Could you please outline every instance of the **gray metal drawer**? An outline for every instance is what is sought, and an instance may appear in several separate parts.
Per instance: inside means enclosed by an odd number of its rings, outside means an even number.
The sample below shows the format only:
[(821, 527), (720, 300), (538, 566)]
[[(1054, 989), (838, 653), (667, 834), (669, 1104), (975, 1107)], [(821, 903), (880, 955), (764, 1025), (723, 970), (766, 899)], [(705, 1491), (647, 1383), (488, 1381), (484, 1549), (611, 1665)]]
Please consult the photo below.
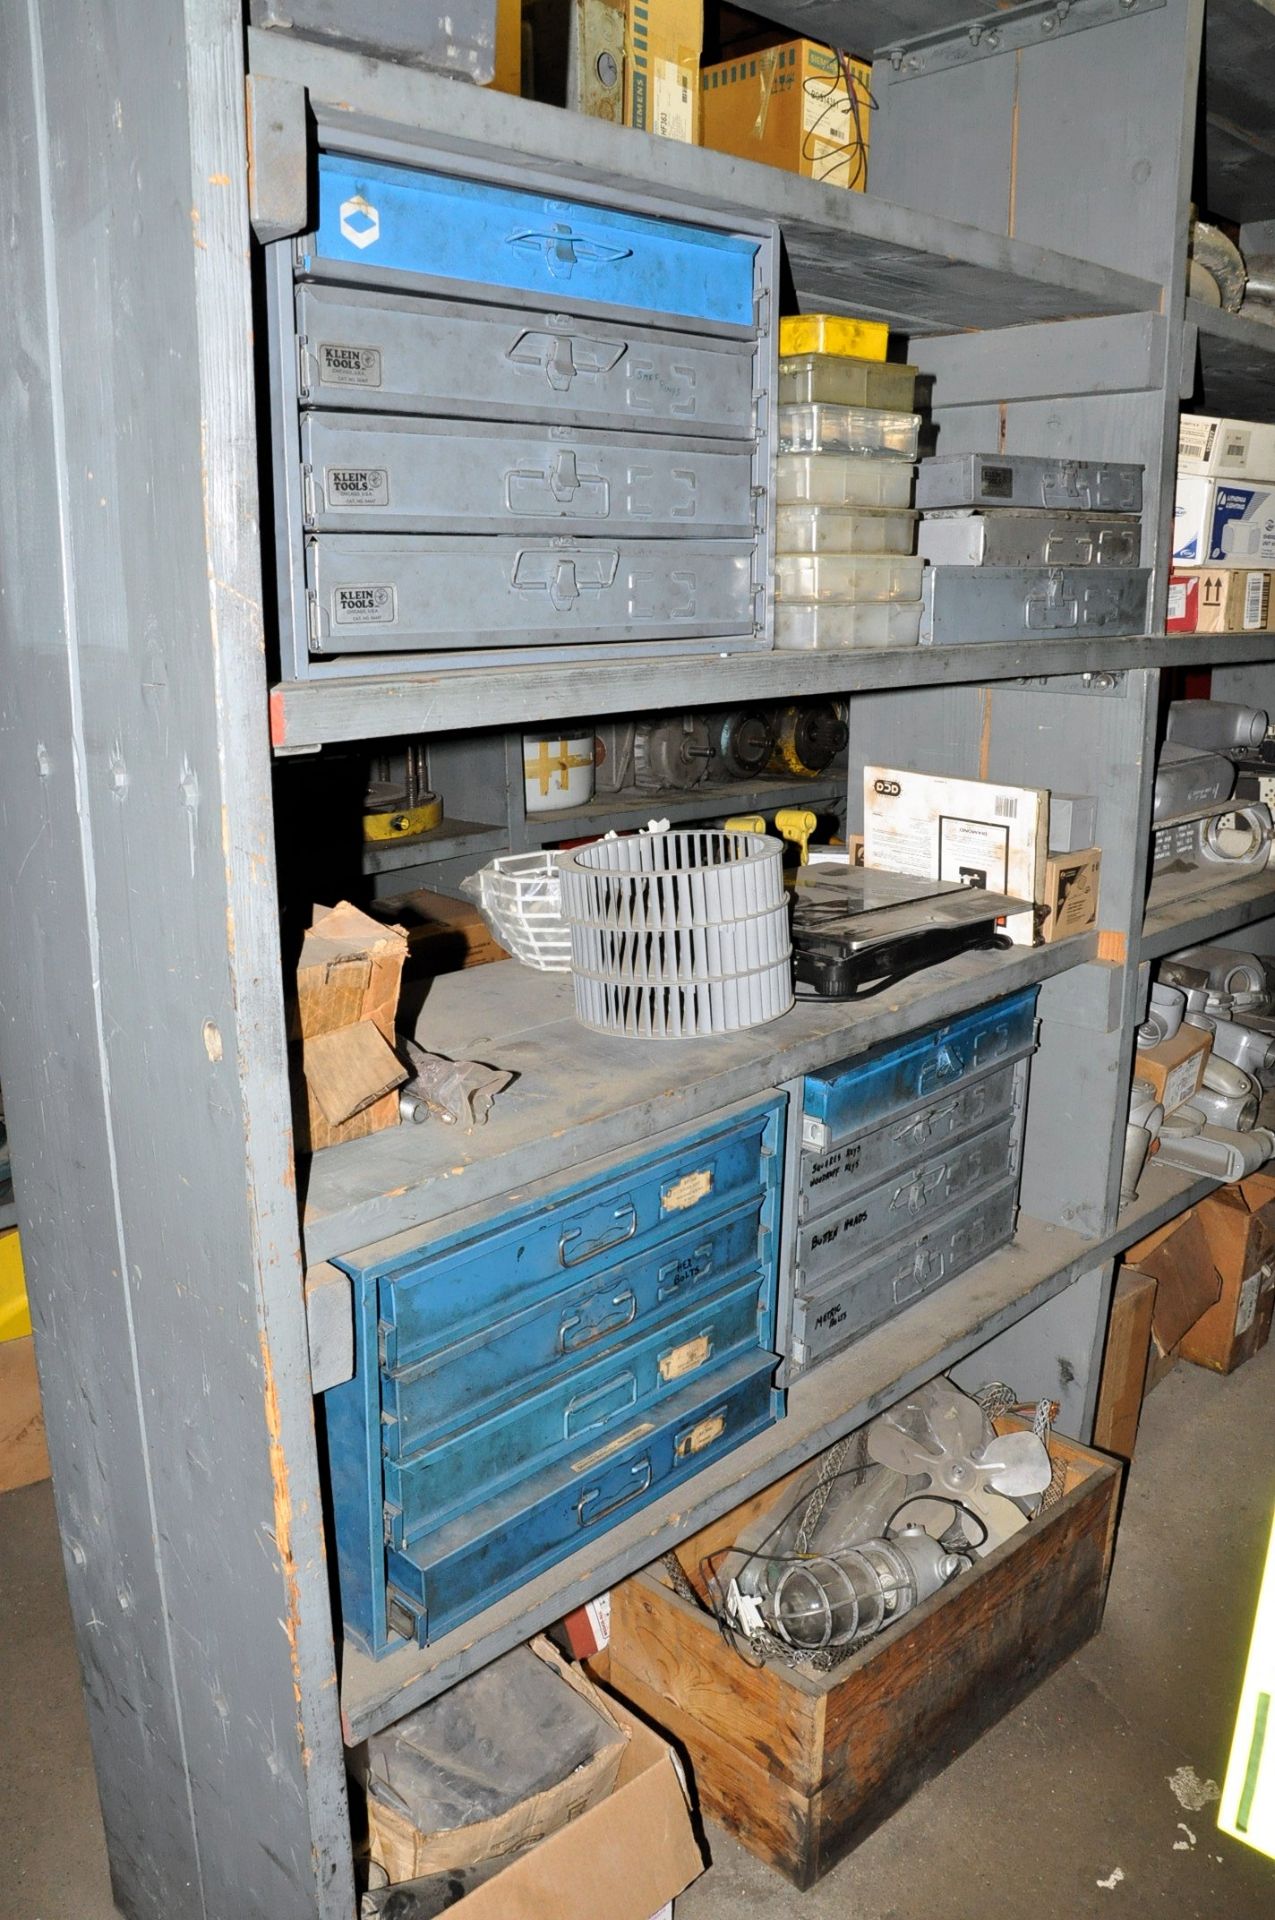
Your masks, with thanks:
[(1022, 641), (1066, 635), (1133, 635), (1145, 632), (1150, 570), (1115, 567), (1051, 568), (944, 566), (929, 565), (923, 575), (920, 644), (937, 646)]
[(305, 522), (308, 528), (401, 532), (446, 532), (531, 534), (629, 532), (666, 537), (688, 535), (752, 537), (755, 522), (751, 444), (654, 435), (441, 420), (393, 419), (322, 412), (302, 415), (301, 440)]
[(644, 327), (635, 323), (304, 284), (296, 288), (300, 402), (304, 406), (530, 421), (571, 426), (627, 427), (751, 440), (754, 433), (753, 342)]
[(874, 1129), (820, 1154), (808, 1149), (802, 1153), (798, 1177), (798, 1219), (804, 1221), (818, 1219), (843, 1207), (852, 1197), (1015, 1114), (1021, 1114), (1025, 1102), (1028, 1062), (1024, 1057), (981, 1078), (939, 1094)]
[(794, 1300), (792, 1362), (793, 1374), (803, 1372), (890, 1318), (894, 1312), (942, 1285), (1012, 1238), (1017, 1208), (1017, 1176), (940, 1221), (919, 1238), (912, 1237), (825, 1281), (818, 1289), (800, 1291)]
[(481, 536), (396, 537), (325, 535), (306, 543), (307, 586), (310, 598), (310, 643), (316, 652), (341, 653), (478, 649), (513, 642), (529, 645), (647, 641), (754, 634), (753, 543), (745, 541), (560, 540)]
[(919, 526), (917, 551), (932, 564), (968, 566), (1137, 567), (1140, 556), (1141, 520), (1135, 515), (1092, 514), (999, 508), (987, 511), (965, 510), (925, 513)]
[(848, 1199), (839, 1209), (803, 1223), (797, 1233), (797, 1285), (801, 1291), (828, 1275), (859, 1264), (882, 1246), (926, 1228), (973, 1195), (988, 1190), (1007, 1174), (1017, 1175), (1020, 1147), (1018, 1120), (1011, 1116), (982, 1132), (897, 1173), (873, 1189)]

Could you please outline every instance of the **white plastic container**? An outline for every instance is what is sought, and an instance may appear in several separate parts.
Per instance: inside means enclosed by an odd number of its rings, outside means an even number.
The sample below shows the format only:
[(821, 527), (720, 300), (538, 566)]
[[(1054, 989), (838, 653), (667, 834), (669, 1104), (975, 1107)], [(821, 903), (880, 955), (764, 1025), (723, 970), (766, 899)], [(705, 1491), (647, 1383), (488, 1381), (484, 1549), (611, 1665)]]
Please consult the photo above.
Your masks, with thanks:
[(571, 936), (562, 914), (561, 885), (557, 854), (548, 850), (500, 856), (461, 882), (462, 890), (477, 902), (489, 929), (516, 959), (538, 971), (568, 972), (571, 964)]
[(910, 412), (914, 405), (917, 367), (839, 355), (811, 353), (781, 358), (779, 363), (778, 404), (826, 403)]
[(921, 597), (924, 561), (916, 557), (885, 555), (779, 554), (775, 557), (776, 601), (867, 602), (895, 600), (916, 601)]
[(525, 806), (527, 814), (542, 814), (575, 807), (593, 798), (595, 783), (595, 736), (592, 728), (559, 734), (551, 733), (523, 735), (523, 751)]
[(876, 409), (813, 403), (777, 407), (777, 451), (781, 454), (797, 452), (888, 455), (915, 462), (917, 456), (920, 415)]
[(910, 555), (916, 547), (918, 513), (911, 509), (837, 508), (822, 506), (780, 506), (776, 512), (776, 549), (782, 553), (882, 554)]
[(848, 603), (826, 602), (776, 602), (774, 640), (776, 649), (796, 651), (893, 648), (918, 645), (922, 603), (918, 601), (888, 601)]
[(571, 966), (577, 1017), (590, 1029), (633, 1037), (696, 1035), (735, 1031), (773, 1019), (792, 1006), (791, 953), (780, 840), (757, 834), (704, 829), (688, 829), (603, 840), (559, 855), (564, 917), (571, 927)]
[(775, 465), (775, 495), (778, 505), (815, 505), (841, 507), (906, 508), (911, 506), (916, 469), (894, 456), (792, 453), (778, 455)]

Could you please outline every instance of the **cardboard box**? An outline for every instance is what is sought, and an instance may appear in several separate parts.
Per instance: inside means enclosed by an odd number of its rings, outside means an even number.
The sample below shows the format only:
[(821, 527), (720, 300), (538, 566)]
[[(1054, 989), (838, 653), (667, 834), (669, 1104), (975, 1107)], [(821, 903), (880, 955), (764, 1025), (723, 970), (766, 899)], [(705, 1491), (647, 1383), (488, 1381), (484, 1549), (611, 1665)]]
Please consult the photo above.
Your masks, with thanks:
[(1094, 1446), (1125, 1459), (1132, 1459), (1144, 1393), (1157, 1282), (1152, 1275), (1127, 1267), (1119, 1273), (1113, 1293), (1093, 1431)]
[(1170, 579), (1166, 625), (1169, 632), (1208, 633), (1266, 631), (1269, 625), (1273, 573), (1267, 571), (1228, 568), (1185, 572), (1173, 571)]
[(293, 1109), (299, 1149), (313, 1151), (399, 1124), (397, 1088), (409, 1077), (393, 1051), (396, 1013), (407, 942), (402, 928), (383, 926), (346, 901), (331, 909), (320, 909), (304, 941), (297, 971), (294, 1036), (299, 1043), (301, 1086)]
[(1189, 1102), (1199, 1087), (1212, 1043), (1211, 1034), (1205, 1030), (1184, 1024), (1174, 1036), (1147, 1050), (1139, 1048), (1135, 1056), (1134, 1076), (1154, 1087), (1156, 1100), (1168, 1113)]
[(0, 1494), (47, 1478), (50, 1472), (33, 1340), (29, 1335), (0, 1342)]
[(1221, 1296), (1182, 1338), (1181, 1355), (1192, 1363), (1228, 1374), (1267, 1344), (1275, 1305), (1275, 1178), (1260, 1173), (1232, 1186), (1222, 1187), (1196, 1208), (1212, 1258), (1221, 1280)]
[[(421, 1831), (404, 1806), (395, 1803), (395, 1790), (418, 1775), (423, 1756), (432, 1780), (439, 1770), (436, 1719), (415, 1730), (411, 1716), (369, 1743), (367, 1807), (370, 1856), (396, 1885), (438, 1872), (461, 1869), (518, 1854), (550, 1837), (609, 1796), (615, 1788), (628, 1737), (612, 1710), (612, 1704), (581, 1671), (569, 1664), (543, 1636), (530, 1641), (530, 1652), (549, 1670), (548, 1687), (555, 1700), (559, 1684), (579, 1696), (586, 1706), (586, 1718), (606, 1743), (566, 1777), (520, 1800), (496, 1816), (441, 1830)], [(529, 1649), (520, 1647), (511, 1658), (524, 1678), (516, 1682), (489, 1674), (502, 1712), (512, 1684), (525, 1687)], [(480, 1744), (471, 1761), (480, 1779), (490, 1776), (490, 1759)], [(456, 1755), (456, 1768), (463, 1773), (470, 1756)], [(530, 1671), (545, 1687), (545, 1676), (532, 1664)], [(494, 1702), (488, 1688), (488, 1712)]]
[(1175, 492), (1172, 556), (1174, 567), (1252, 568), (1261, 563), (1275, 562), (1275, 483), (1256, 484), (1179, 475)]
[(1156, 1292), (1151, 1321), (1152, 1343), (1162, 1358), (1176, 1349), (1186, 1333), (1219, 1298), (1222, 1284), (1196, 1209), (1191, 1209), (1126, 1251), (1125, 1265), (1156, 1280)]
[(1178, 474), (1216, 478), (1275, 479), (1275, 425), (1221, 417), (1182, 413), (1179, 424)]
[(556, 1920), (650, 1920), (702, 1873), (705, 1862), (694, 1834), (682, 1773), (671, 1748), (622, 1702), (609, 1697), (608, 1708), (628, 1737), (613, 1793), (525, 1853), (446, 1911), (453, 1920), (529, 1920), (550, 1915)]
[(867, 186), (871, 100), (871, 66), (848, 60), (854, 91), (853, 105), (841, 63), (833, 49), (799, 38), (761, 52), (705, 68), (700, 78), (701, 143), (706, 147), (783, 168), (822, 183), (862, 191)]
[(1087, 930), (1097, 923), (1101, 859), (1101, 849), (1092, 847), (1080, 852), (1047, 857), (1039, 923), (1040, 940), (1049, 943)]
[(694, 144), (699, 140), (700, 61), (703, 39), (703, 0), (627, 0), (625, 26), (625, 125)]
[[(1035, 903), (1043, 900), (1047, 846), (1048, 791), (998, 785), (994, 783), (870, 766), (864, 770), (864, 862), (869, 867), (926, 878), (971, 883)], [(1015, 944), (1037, 943), (1035, 912), (1011, 916), (1006, 927)]]

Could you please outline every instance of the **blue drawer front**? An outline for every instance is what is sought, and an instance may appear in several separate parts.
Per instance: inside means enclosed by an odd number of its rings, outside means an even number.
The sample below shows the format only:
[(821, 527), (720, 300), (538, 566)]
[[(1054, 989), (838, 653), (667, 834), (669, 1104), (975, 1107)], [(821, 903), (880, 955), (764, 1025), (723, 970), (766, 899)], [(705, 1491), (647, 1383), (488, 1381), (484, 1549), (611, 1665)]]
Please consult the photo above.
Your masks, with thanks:
[(754, 325), (754, 261), (758, 243), (746, 238), (439, 173), (321, 154), (319, 162), (319, 218), (302, 271), (325, 262), (460, 283), (484, 284), (543, 297), (552, 304), (587, 301), (741, 327)]
[(517, 1205), (485, 1226), (473, 1227), (390, 1261), (352, 1270), (356, 1276), (379, 1279), (383, 1364), (392, 1371), (557, 1291), (568, 1281), (610, 1272), (616, 1264), (732, 1208), (739, 1199), (775, 1185), (778, 1175), (782, 1102), (770, 1102), (719, 1128), (710, 1128), (564, 1189), (561, 1197)]
[(491, 1496), (567, 1451), (579, 1453), (589, 1442), (631, 1421), (638, 1412), (656, 1408), (737, 1354), (770, 1346), (772, 1284), (754, 1275), (741, 1286), (703, 1301), (694, 1311), (684, 1311), (640, 1339), (498, 1409), (406, 1459), (385, 1461), (386, 1533), (392, 1544), (400, 1547), (437, 1528), (457, 1512)]
[[(728, 1282), (764, 1273), (769, 1285), (768, 1304), (774, 1304), (774, 1236), (763, 1220), (763, 1199), (756, 1195), (723, 1218), (707, 1221), (640, 1256), (619, 1263), (518, 1310), (411, 1365), (386, 1372), (382, 1385), (385, 1451), (392, 1457), (415, 1451), (429, 1438), (458, 1423), (469, 1423), (478, 1409), (572, 1372), (644, 1336), (648, 1329)], [(770, 1344), (770, 1321), (757, 1334), (760, 1344)]]
[(727, 1365), (711, 1380), (701, 1380), (663, 1406), (651, 1419), (635, 1421), (630, 1433), (547, 1468), (407, 1550), (390, 1550), (388, 1561), (391, 1596), (416, 1620), (416, 1639), (424, 1646), (641, 1508), (776, 1421), (781, 1399), (771, 1385), (777, 1356), (745, 1356)]
[(1034, 1035), (1036, 988), (1031, 988), (979, 1008), (951, 1022), (917, 1034), (901, 1045), (883, 1047), (806, 1077), (804, 1094), (806, 1142), (822, 1151), (898, 1111), (937, 1092), (955, 1087), (1031, 1045)]

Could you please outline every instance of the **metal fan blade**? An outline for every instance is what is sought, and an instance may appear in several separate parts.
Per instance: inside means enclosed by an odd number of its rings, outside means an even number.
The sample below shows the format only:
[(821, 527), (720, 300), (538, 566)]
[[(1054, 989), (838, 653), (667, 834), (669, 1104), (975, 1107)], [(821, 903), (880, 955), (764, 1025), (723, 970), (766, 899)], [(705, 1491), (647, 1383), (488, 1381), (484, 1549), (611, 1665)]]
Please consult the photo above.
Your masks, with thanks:
[(1024, 1498), (1045, 1493), (1050, 1483), (1052, 1468), (1047, 1447), (1033, 1432), (1015, 1431), (993, 1437), (975, 1457), (984, 1484), (1001, 1494), (1015, 1498)]
[(987, 1538), (972, 1548), (977, 1557), (985, 1557), (1006, 1539), (1028, 1525), (1027, 1517), (1012, 1500), (984, 1486), (968, 1495), (963, 1502), (987, 1528)]
[(867, 1430), (866, 1443), (868, 1455), (876, 1463), (907, 1476), (929, 1475), (932, 1467), (941, 1456), (937, 1449), (928, 1448), (917, 1438), (893, 1422), (889, 1415), (883, 1415), (872, 1421)]
[(943, 1377), (930, 1382), (912, 1399), (923, 1408), (927, 1422), (936, 1441), (947, 1454), (961, 1458), (972, 1456), (987, 1437), (987, 1425), (983, 1411), (973, 1399), (963, 1393)]

